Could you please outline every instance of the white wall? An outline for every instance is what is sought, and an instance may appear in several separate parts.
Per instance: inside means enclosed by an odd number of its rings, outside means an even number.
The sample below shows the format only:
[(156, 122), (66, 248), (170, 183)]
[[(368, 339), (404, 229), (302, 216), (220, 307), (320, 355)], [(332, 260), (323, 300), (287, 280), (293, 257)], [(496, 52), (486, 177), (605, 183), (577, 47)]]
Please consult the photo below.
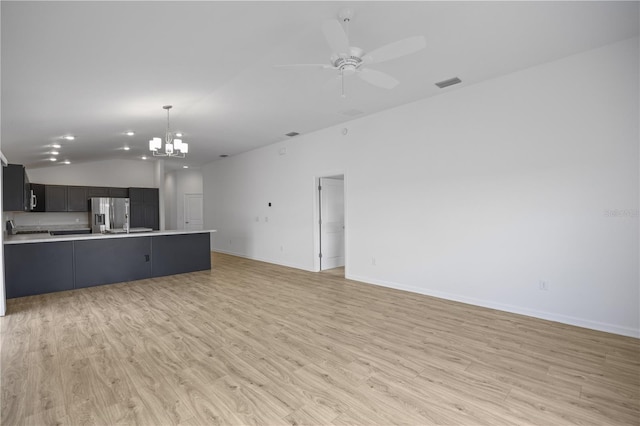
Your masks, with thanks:
[(184, 216), (184, 194), (201, 194), (203, 191), (203, 174), (201, 170), (197, 169), (181, 169), (166, 174), (165, 179), (165, 214), (167, 218), (167, 229), (185, 229)]
[(100, 186), (125, 187), (159, 187), (155, 182), (155, 169), (153, 161), (123, 160), (104, 160), (106, 161), (91, 162), (40, 168), (28, 168), (27, 173), (31, 182), (36, 183), (67, 185)]
[[(636, 38), (467, 87), (453, 88), (438, 96), (219, 161), (204, 167), (205, 228), (217, 230), (212, 249), (315, 271), (315, 177), (336, 171), (345, 173), (346, 271), (348, 278), (627, 335), (640, 336), (638, 220), (639, 169), (638, 42)], [(547, 282), (548, 291), (539, 290), (539, 281)], [(280, 147), (287, 147), (287, 155), (277, 155)], [(350, 131), (344, 137), (340, 131), (344, 126)]]

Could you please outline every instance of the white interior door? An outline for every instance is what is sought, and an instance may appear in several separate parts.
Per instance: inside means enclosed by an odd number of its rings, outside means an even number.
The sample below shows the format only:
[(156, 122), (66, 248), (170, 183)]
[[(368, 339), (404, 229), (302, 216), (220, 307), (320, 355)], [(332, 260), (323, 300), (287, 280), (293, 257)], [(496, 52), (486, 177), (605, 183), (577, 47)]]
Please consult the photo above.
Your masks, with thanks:
[(331, 269), (345, 265), (345, 245), (344, 222), (344, 180), (333, 178), (320, 178), (320, 243), (321, 249), (320, 270)]
[(184, 229), (189, 230), (203, 230), (203, 194), (184, 194)]

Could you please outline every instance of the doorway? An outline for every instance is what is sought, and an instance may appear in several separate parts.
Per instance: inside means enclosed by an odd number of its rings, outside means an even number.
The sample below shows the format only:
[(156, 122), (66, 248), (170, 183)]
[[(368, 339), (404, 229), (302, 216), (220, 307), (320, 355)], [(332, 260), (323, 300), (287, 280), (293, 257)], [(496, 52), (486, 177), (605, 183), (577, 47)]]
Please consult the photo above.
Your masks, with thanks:
[(319, 259), (320, 271), (345, 267), (345, 222), (344, 175), (333, 175), (335, 176), (322, 177), (318, 179), (319, 246)]
[(203, 230), (203, 194), (198, 193), (196, 194), (184, 194), (184, 229), (189, 230)]

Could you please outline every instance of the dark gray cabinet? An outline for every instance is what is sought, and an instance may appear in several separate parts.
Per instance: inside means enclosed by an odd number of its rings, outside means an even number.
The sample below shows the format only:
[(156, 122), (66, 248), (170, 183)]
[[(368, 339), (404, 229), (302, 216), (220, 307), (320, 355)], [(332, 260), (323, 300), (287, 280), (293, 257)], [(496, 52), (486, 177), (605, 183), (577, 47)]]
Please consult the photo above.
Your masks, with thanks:
[(45, 184), (37, 184), (33, 183), (29, 186), (31, 187), (31, 192), (33, 197), (34, 205), (31, 209), (32, 212), (46, 212), (46, 199)]
[(112, 283), (129, 281), (147, 278), (151, 276), (151, 237), (137, 237), (133, 238), (112, 238), (92, 240), (75, 241), (74, 259), (75, 263), (75, 287), (80, 288)]
[(107, 196), (114, 198), (128, 198), (129, 196), (129, 189), (127, 188), (113, 187), (109, 188), (108, 189), (109, 195)]
[(130, 200), (130, 226), (133, 228), (141, 227), (150, 228), (155, 230), (159, 230), (159, 190), (156, 188), (129, 188), (128, 192)]
[(46, 212), (67, 212), (67, 186), (59, 185), (45, 185), (45, 208)]
[(156, 277), (203, 270), (211, 269), (210, 244), (210, 233), (200, 233), (198, 234), (190, 234), (168, 235), (153, 237), (152, 242), (153, 263), (152, 264), (152, 276)]
[(89, 210), (89, 206), (87, 192), (87, 187), (79, 186), (67, 186), (67, 212), (85, 212)]
[(87, 195), (88, 199), (96, 197), (109, 197), (109, 189), (111, 188), (105, 187), (87, 187)]
[(148, 234), (124, 237), (103, 237), (95, 239), (16, 244), (5, 244), (4, 249), (5, 273), (5, 285), (7, 298), (12, 298), (142, 279), (211, 269), (210, 248), (210, 234), (206, 232), (194, 234), (157, 235)]
[(14, 164), (10, 164), (2, 168), (3, 178), (3, 211), (29, 211), (30, 207), (30, 186), (26, 172), (25, 167), (21, 165)]
[(5, 275), (6, 298), (12, 298), (74, 289), (73, 268), (73, 241), (65, 242), (35, 243), (4, 245)]

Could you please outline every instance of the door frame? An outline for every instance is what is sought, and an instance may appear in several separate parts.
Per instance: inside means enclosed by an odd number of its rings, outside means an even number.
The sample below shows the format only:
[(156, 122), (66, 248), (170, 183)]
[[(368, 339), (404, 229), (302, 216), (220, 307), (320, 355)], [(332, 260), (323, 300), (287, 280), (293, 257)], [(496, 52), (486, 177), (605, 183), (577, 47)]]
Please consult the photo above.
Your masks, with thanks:
[(347, 174), (342, 170), (326, 171), (313, 177), (313, 189), (312, 193), (313, 199), (313, 248), (312, 252), (313, 260), (313, 272), (320, 272), (320, 246), (321, 242), (320, 225), (320, 194), (318, 189), (321, 178), (329, 178), (339, 176), (343, 176), (344, 188), (344, 222), (345, 230), (344, 234), (345, 272), (345, 277), (347, 276), (349, 265), (349, 240), (348, 235), (349, 231), (348, 216), (348, 195)]

